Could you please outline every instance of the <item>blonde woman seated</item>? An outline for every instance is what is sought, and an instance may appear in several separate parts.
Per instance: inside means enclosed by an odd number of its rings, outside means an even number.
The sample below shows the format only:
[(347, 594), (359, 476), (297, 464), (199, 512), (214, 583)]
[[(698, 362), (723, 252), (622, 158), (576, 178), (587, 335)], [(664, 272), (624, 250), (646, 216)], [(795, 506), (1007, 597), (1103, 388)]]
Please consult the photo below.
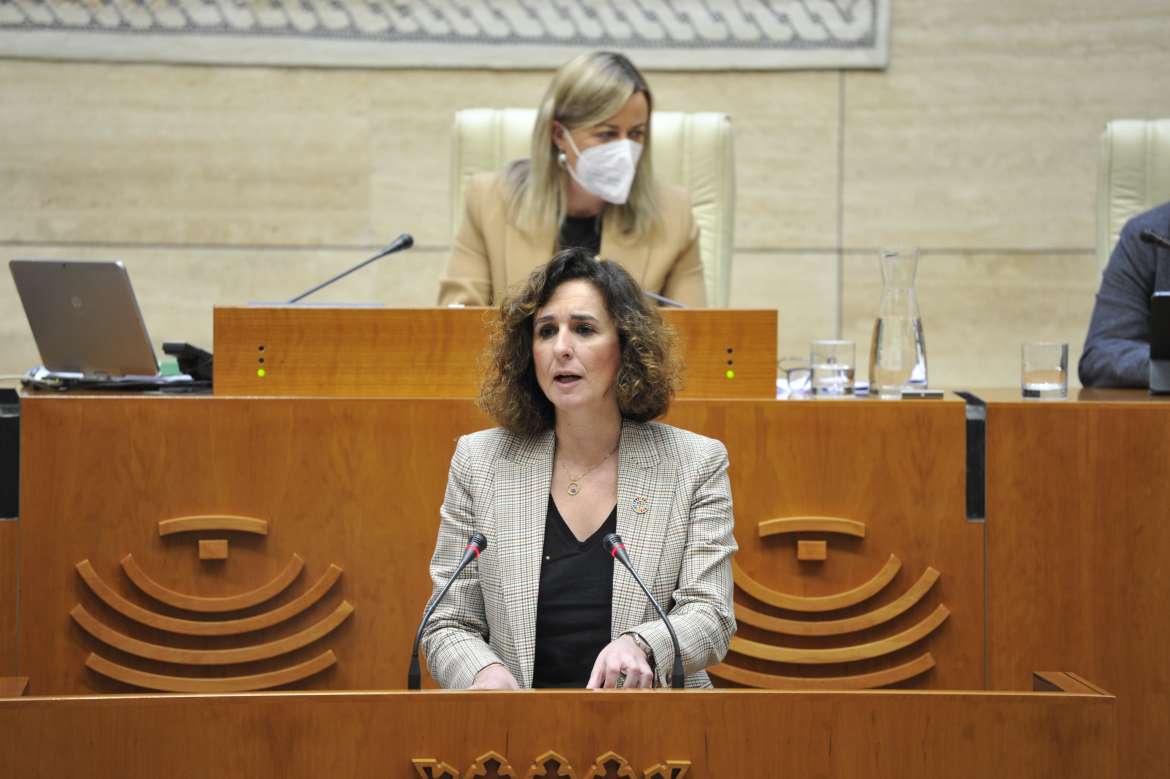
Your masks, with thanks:
[(461, 437), (452, 460), (431, 571), (436, 594), (457, 566), (470, 533), (479, 531), (488, 537), (488, 549), (460, 575), (422, 634), (430, 674), (444, 687), (490, 689), (541, 687), (667, 687), (675, 654), (669, 632), (631, 576), (604, 550), (603, 536), (621, 534), (636, 570), (670, 616), (680, 642), (686, 687), (711, 686), (705, 668), (722, 660), (735, 629), (730, 558), (736, 549), (726, 451), (721, 442), (651, 421), (665, 412), (679, 378), (669, 330), (632, 278), (616, 262), (598, 261), (582, 249), (569, 249), (532, 274), (526, 285), (502, 305), (479, 403), (501, 426)]
[(705, 291), (696, 225), (686, 190), (658, 185), (653, 178), (650, 159), (652, 94), (643, 76), (625, 56), (608, 51), (581, 55), (559, 68), (539, 108), (533, 131), (530, 159), (513, 162), (505, 171), (476, 175), (466, 189), (464, 215), (446, 271), (440, 282), (439, 304), (498, 305), (508, 291), (559, 249), (581, 246), (593, 256), (609, 257), (623, 266), (644, 289), (692, 306), (705, 306)]

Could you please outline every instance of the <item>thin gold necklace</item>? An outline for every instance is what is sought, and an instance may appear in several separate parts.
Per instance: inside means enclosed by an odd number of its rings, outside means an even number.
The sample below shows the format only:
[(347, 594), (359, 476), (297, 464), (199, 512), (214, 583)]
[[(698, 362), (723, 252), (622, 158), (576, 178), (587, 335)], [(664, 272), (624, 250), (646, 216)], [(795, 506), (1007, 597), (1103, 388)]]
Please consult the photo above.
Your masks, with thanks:
[(566, 491), (569, 496), (576, 496), (580, 491), (579, 481), (599, 467), (617, 452), (620, 439), (618, 443), (604, 458), (584, 472), (574, 477), (570, 475), (570, 479), (566, 488)]

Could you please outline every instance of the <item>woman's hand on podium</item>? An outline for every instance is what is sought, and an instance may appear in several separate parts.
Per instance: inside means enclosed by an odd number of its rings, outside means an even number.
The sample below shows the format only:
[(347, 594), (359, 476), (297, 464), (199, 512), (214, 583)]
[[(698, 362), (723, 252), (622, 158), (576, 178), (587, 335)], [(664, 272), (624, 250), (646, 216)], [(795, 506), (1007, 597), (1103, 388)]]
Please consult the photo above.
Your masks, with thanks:
[(597, 657), (586, 689), (617, 688), (621, 679), (622, 689), (652, 688), (654, 681), (654, 673), (648, 662), (645, 654), (629, 635), (622, 635), (604, 648)]
[(512, 675), (502, 663), (492, 663), (481, 669), (476, 675), (472, 684), (468, 689), (473, 690), (519, 690), (518, 684)]

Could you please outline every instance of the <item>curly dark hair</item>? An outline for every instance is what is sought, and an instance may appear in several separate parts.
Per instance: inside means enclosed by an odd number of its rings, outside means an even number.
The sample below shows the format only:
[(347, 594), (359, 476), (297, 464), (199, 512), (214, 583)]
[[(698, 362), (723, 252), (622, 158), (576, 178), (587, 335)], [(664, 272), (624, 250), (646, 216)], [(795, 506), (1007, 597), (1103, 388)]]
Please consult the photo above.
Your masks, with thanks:
[(484, 357), (483, 379), (478, 400), (479, 407), (506, 430), (521, 435), (534, 435), (553, 428), (556, 411), (538, 384), (533, 357), (533, 322), (536, 312), (546, 304), (560, 284), (577, 279), (587, 280), (601, 294), (608, 313), (617, 327), (621, 355), (615, 390), (622, 417), (639, 423), (664, 415), (673, 396), (681, 384), (682, 370), (675, 350), (675, 332), (648, 301), (639, 286), (624, 268), (610, 260), (596, 260), (587, 250), (572, 248), (558, 252), (548, 263), (532, 272), (523, 287), (507, 297), (500, 307)]

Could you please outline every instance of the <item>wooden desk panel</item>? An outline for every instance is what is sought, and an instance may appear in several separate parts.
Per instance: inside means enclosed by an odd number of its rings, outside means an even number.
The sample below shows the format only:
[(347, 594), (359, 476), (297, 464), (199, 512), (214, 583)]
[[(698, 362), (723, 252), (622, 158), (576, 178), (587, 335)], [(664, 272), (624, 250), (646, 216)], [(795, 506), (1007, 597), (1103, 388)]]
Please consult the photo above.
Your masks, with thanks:
[[(302, 683), (306, 689), (394, 688), (403, 684), (410, 638), (430, 590), (426, 566), (433, 547), (449, 459), (457, 436), (488, 424), (467, 400), (132, 398), (35, 397), (24, 402), (23, 668), (34, 694), (125, 691), (129, 689), (83, 667), (89, 652), (146, 672), (198, 676), (237, 675), (274, 671), (334, 649), (338, 664)], [(780, 637), (745, 625), (743, 638), (802, 651), (871, 643), (913, 628), (943, 606), (949, 611), (941, 627), (909, 647), (871, 659), (816, 663), (730, 658), (744, 668), (779, 675), (842, 676), (879, 671), (930, 654), (936, 667), (904, 683), (910, 686), (969, 688), (982, 686), (982, 530), (963, 521), (962, 403), (955, 401), (903, 404), (856, 400), (839, 403), (679, 401), (668, 420), (727, 442), (742, 570), (765, 585), (798, 596), (818, 597), (854, 588), (871, 578), (894, 553), (903, 567), (885, 589), (864, 603), (830, 614), (790, 614), (736, 595), (761, 613), (799, 620), (859, 617), (901, 595), (932, 565), (942, 576), (919, 605), (887, 624), (830, 638)], [(337, 586), (297, 622), (241, 636), (180, 638), (136, 625), (100, 602), (73, 566), (88, 559), (96, 575), (123, 597), (175, 618), (185, 615), (144, 598), (118, 565), (128, 552), (144, 572), (169, 590), (211, 598), (249, 591), (277, 577), (295, 554), (304, 559), (304, 571), (275, 603), (291, 601), (336, 564), (344, 570)], [(217, 672), (127, 656), (92, 637), (68, 616), (78, 603), (96, 619), (129, 636), (155, 644), (213, 650), (272, 642), (326, 618), (347, 601), (357, 610), (326, 638), (282, 657)], [(760, 540), (759, 521), (797, 514), (830, 514), (865, 522), (865, 540), (830, 538), (827, 561), (797, 564), (794, 553), (797, 538), (825, 537), (812, 532)], [(157, 522), (175, 517), (212, 514), (253, 516), (269, 522), (267, 535), (232, 533), (227, 560), (199, 560), (197, 541), (225, 536), (209, 531), (160, 537)], [(269, 607), (257, 606), (232, 617), (258, 614)]]
[[(843, 664), (774, 663), (733, 654), (726, 663), (783, 676), (837, 677), (876, 673), (913, 661), (929, 651), (936, 665), (931, 671), (908, 679), (901, 686), (949, 689), (983, 688), (983, 526), (965, 520), (965, 405), (959, 400), (894, 403), (876, 400), (851, 399), (839, 401), (677, 403), (667, 421), (724, 441), (729, 451), (739, 549), (735, 561), (748, 576), (774, 589), (802, 596), (823, 597), (855, 588), (872, 578), (894, 554), (902, 566), (892, 581), (873, 597), (852, 607), (829, 613), (804, 614), (769, 607), (738, 588), (735, 596), (741, 605), (755, 611), (804, 623), (830, 619), (861, 618), (898, 599), (932, 568), (941, 576), (914, 608), (879, 626), (832, 637), (787, 636), (782, 641), (740, 619), (738, 637), (799, 648), (846, 647), (878, 641), (913, 628), (942, 606), (950, 615), (930, 637), (892, 654)], [(845, 518), (865, 523), (864, 539), (832, 533), (805, 532), (760, 538), (758, 524), (767, 519), (804, 516)], [(826, 539), (829, 554), (824, 562), (800, 562), (795, 555), (799, 539)]]
[[(287, 396), (473, 398), (478, 393), (479, 361), (487, 342), (488, 323), (497, 313), (492, 308), (416, 309), (295, 307), (216, 307), (214, 311), (215, 394), (225, 396)], [(778, 312), (771, 310), (665, 309), (663, 314), (679, 333), (687, 374), (681, 398), (775, 398)]]
[(18, 657), (19, 613), (18, 604), (19, 558), (19, 524), (17, 520), (0, 520), (0, 676), (15, 676), (19, 669)]
[(1153, 402), (1144, 392), (1113, 393), (1101, 401), (1043, 403), (993, 402), (988, 407), (988, 522), (990, 687), (1009, 690), (1023, 683), (1031, 667), (1071, 667), (1118, 695), (1119, 704), (1121, 776), (1161, 776), (1170, 762), (1170, 668), (1164, 659), (1170, 642), (1170, 564), (1170, 402)]
[(226, 396), (332, 396), (475, 397), (478, 385), (477, 358), (487, 344), (488, 318), (495, 309), (406, 309), (303, 307), (215, 307), (214, 316), (215, 394)]
[(1020, 388), (998, 388), (976, 388), (967, 390), (986, 402), (1003, 406), (1032, 407), (1056, 406), (1090, 402), (1097, 405), (1106, 404), (1115, 404), (1130, 407), (1136, 405), (1165, 405), (1170, 402), (1170, 397), (1151, 395), (1147, 390), (1111, 388), (1071, 388), (1067, 399), (1044, 399), (1022, 398)]
[(0, 762), (12, 776), (155, 777), (159, 776), (418, 777), (411, 758), (436, 759), (465, 774), (477, 758), (493, 749), (509, 762), (514, 777), (528, 776), (532, 759), (554, 749), (583, 779), (599, 756), (612, 751), (628, 762), (628, 778), (669, 760), (690, 762), (687, 777), (728, 779), (794, 776), (860, 777), (900, 779), (1047, 777), (1107, 779), (1117, 776), (1111, 760), (1117, 737), (1112, 697), (1054, 693), (927, 693), (908, 691), (841, 693), (738, 691), (573, 692), (469, 693), (465, 692), (282, 694), (230, 696), (146, 696), (0, 700)]
[[(458, 435), (487, 425), (470, 401), (302, 400), (218, 400), (210, 398), (36, 398), (24, 401), (22, 515), (27, 531), (22, 550), (22, 675), (29, 675), (32, 694), (130, 691), (83, 667), (88, 652), (153, 673), (176, 674), (173, 665), (134, 658), (110, 649), (75, 625), (68, 614), (77, 604), (121, 632), (152, 643), (216, 649), (268, 642), (315, 624), (347, 600), (357, 611), (328, 637), (286, 656), (231, 669), (229, 676), (267, 672), (335, 648), (339, 664), (303, 683), (310, 689), (396, 688), (404, 685), (410, 640), (429, 591), (427, 566), (433, 547), (448, 465)], [(99, 602), (73, 567), (87, 558), (100, 578), (122, 596), (168, 616), (188, 616), (143, 597), (118, 566), (128, 552), (152, 578), (175, 592), (218, 597), (251, 590), (276, 577), (295, 554), (304, 558), (304, 569), (280, 604), (305, 591), (335, 563), (344, 570), (340, 580), (321, 601), (288, 625), (239, 636), (187, 640), (136, 625)], [(157, 522), (169, 518), (205, 514), (246, 515), (270, 522), (267, 536), (209, 531), (160, 537)], [(200, 561), (196, 539), (231, 537), (228, 560)], [(228, 617), (248, 616), (270, 608), (259, 606)], [(193, 669), (177, 673), (216, 675), (213, 671)]]

